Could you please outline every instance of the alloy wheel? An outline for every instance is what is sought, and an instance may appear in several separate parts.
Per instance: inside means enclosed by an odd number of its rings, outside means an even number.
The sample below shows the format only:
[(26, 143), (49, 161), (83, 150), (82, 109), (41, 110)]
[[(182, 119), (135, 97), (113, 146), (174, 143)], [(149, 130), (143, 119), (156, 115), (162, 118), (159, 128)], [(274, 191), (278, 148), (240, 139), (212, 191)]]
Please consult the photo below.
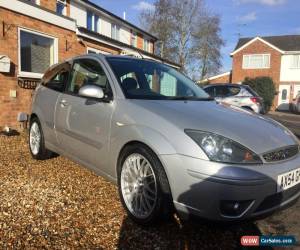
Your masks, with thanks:
[(146, 218), (151, 214), (155, 207), (157, 199), (157, 184), (155, 174), (151, 165), (147, 159), (141, 154), (134, 153), (128, 156), (124, 162), (122, 167), (121, 176), (121, 190), (123, 198), (128, 209), (135, 217), (140, 218)]

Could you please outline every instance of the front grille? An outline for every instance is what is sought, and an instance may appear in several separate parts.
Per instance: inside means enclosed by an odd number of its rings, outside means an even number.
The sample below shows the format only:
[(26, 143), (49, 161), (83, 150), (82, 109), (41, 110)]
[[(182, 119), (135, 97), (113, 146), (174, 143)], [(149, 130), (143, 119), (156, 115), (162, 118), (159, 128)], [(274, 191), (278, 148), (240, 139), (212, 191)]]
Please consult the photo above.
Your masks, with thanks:
[(267, 153), (263, 155), (263, 159), (264, 158), (266, 162), (273, 162), (285, 160), (290, 158), (298, 154), (299, 150), (299, 146), (297, 145), (292, 145), (294, 146), (290, 146), (283, 148), (281, 148), (277, 150), (270, 152)]

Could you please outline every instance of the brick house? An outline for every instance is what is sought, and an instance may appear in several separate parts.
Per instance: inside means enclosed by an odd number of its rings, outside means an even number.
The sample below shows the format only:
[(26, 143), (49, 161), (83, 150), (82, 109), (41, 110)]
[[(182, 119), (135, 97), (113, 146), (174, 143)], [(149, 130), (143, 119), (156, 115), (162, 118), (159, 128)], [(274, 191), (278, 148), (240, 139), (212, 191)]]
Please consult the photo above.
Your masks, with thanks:
[[(251, 77), (268, 76), (272, 78), (276, 86), (278, 94), (275, 98), (274, 105), (278, 110), (287, 110), (291, 101), (300, 91), (300, 35), (288, 35), (284, 36), (277, 36), (261, 37), (243, 38), (239, 39), (235, 49), (231, 54), (232, 60), (232, 66), (231, 81), (227, 82), (240, 83), (247, 77)], [(214, 83), (221, 82), (219, 83), (224, 83), (220, 77), (214, 77)]]
[(227, 71), (229, 72), (222, 73), (205, 79), (198, 82), (198, 83), (203, 84), (222, 84), (231, 83), (232, 81), (232, 75), (231, 71)]
[(0, 127), (6, 126), (17, 127), (17, 116), (19, 112), (28, 113), (30, 108), (32, 92), (45, 70), (51, 65), (77, 55), (89, 53), (132, 55), (138, 57), (150, 58), (170, 65), (179, 68), (177, 64), (170, 62), (154, 55), (154, 48), (157, 38), (136, 26), (100, 7), (86, 0), (0, 0), (0, 123)]

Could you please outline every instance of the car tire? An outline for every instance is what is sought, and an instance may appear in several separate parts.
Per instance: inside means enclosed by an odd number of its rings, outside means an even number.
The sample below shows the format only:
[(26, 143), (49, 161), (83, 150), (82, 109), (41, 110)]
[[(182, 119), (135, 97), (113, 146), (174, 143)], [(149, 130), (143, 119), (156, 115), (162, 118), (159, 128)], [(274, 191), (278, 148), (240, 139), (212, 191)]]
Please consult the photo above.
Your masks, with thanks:
[(170, 188), (163, 166), (154, 152), (146, 146), (142, 144), (136, 144), (125, 147), (121, 152), (118, 163), (118, 188), (119, 194), (122, 204), (130, 218), (137, 223), (144, 226), (150, 226), (162, 220), (167, 220), (171, 218), (173, 210), (173, 206)]
[(49, 150), (45, 147), (45, 143), (44, 136), (40, 122), (38, 118), (34, 117), (35, 118), (32, 118), (30, 122), (29, 135), (29, 147), (31, 154), (33, 158), (39, 160), (43, 160), (51, 158), (53, 154), (53, 152)]

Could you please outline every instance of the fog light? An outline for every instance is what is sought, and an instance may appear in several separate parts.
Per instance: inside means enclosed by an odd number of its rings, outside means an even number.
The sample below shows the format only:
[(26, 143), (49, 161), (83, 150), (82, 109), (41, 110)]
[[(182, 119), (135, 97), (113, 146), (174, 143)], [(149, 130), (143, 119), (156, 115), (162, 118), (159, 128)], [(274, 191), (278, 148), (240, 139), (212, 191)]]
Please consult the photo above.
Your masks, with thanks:
[(245, 212), (248, 209), (252, 202), (252, 200), (246, 200), (244, 201), (221, 201), (220, 204), (220, 210), (222, 215), (227, 216), (231, 216), (235, 217), (239, 216)]

